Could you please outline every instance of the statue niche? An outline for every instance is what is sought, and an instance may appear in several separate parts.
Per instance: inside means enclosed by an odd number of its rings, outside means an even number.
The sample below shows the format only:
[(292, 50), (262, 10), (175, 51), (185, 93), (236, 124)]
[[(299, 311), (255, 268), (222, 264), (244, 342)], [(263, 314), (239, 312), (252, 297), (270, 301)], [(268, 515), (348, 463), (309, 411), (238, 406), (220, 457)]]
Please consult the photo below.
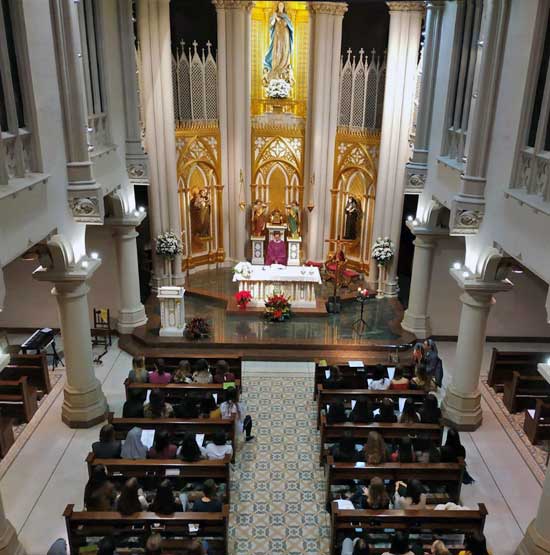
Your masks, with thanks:
[(275, 80), (283, 80), (292, 85), (294, 81), (291, 63), (291, 59), (294, 41), (294, 29), (290, 18), (286, 12), (285, 2), (278, 2), (276, 9), (270, 20), (270, 38), (269, 47), (265, 55), (263, 65), (263, 82), (265, 86), (269, 85), (270, 81)]
[(194, 190), (190, 204), (192, 235), (202, 240), (206, 240), (210, 238), (210, 221), (211, 205), (208, 190), (204, 188)]
[(357, 199), (350, 195), (347, 199), (344, 211), (344, 231), (343, 238), (346, 240), (356, 241), (360, 235), (362, 211), (360, 202)]

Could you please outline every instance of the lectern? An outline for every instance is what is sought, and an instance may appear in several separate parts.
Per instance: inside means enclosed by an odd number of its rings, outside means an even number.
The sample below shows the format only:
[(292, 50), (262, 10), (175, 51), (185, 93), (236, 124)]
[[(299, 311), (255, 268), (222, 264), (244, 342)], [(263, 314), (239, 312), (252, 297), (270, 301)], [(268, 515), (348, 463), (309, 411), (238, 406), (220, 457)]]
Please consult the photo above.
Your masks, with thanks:
[(185, 288), (176, 286), (161, 286), (158, 291), (158, 297), (160, 305), (161, 325), (159, 336), (166, 336), (179, 337), (183, 336), (185, 327), (185, 315), (184, 300)]

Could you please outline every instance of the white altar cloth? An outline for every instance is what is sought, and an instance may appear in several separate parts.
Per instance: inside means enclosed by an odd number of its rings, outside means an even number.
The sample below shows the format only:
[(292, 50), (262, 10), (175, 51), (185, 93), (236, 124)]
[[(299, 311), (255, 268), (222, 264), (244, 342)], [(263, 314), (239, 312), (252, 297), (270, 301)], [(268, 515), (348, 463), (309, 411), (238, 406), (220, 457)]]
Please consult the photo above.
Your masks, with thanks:
[(233, 282), (238, 282), (240, 291), (249, 290), (253, 296), (249, 306), (263, 307), (266, 299), (273, 294), (275, 290), (284, 294), (290, 298), (291, 306), (298, 308), (316, 308), (315, 284), (322, 284), (321, 276), (317, 267), (297, 266), (284, 266), (280, 265), (264, 266), (255, 265), (250, 267), (250, 274), (246, 276), (236, 273), (233, 277)]

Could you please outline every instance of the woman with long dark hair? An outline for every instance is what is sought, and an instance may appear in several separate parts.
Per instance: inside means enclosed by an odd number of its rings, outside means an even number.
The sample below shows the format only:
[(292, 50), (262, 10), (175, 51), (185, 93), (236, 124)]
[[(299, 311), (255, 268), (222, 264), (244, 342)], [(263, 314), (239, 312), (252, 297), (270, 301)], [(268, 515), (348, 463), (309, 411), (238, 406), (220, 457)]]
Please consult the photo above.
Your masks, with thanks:
[(119, 496), (116, 502), (116, 508), (119, 513), (126, 516), (133, 514), (137, 512), (146, 511), (148, 508), (148, 504), (142, 491), (140, 490), (137, 478), (133, 477), (126, 481), (122, 488)]

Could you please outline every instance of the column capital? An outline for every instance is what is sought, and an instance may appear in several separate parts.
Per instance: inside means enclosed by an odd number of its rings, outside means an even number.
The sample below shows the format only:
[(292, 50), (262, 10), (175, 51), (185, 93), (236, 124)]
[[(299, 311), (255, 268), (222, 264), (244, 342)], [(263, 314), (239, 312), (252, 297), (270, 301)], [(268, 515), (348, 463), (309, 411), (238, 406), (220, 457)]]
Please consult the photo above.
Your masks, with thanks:
[(212, 0), (212, 2), (217, 9), (244, 9), (249, 11), (254, 7), (254, 2), (249, 0)]
[(416, 12), (423, 13), (425, 8), (425, 2), (419, 1), (399, 1), (393, 0), (387, 2), (388, 7), (391, 15), (392, 12)]
[(119, 216), (111, 216), (105, 219), (105, 225), (116, 227), (131, 227), (135, 228), (139, 226), (147, 216), (147, 212), (143, 211), (136, 210)]
[(85, 284), (92, 276), (101, 264), (101, 258), (93, 259), (87, 256), (85, 256), (64, 269), (60, 269), (53, 266), (49, 269), (42, 266), (38, 267), (33, 273), (33, 277), (39, 281), (53, 282), (57, 286), (59, 284), (64, 284), (68, 287), (75, 289), (80, 285)]
[(406, 225), (407, 227), (415, 237), (423, 237), (427, 241), (431, 239), (435, 241), (436, 240), (442, 237), (447, 237), (449, 233), (449, 229), (431, 225), (429, 222), (419, 222), (418, 223), (416, 219), (412, 221), (406, 221)]
[(510, 291), (513, 287), (513, 283), (507, 279), (499, 280), (484, 280), (474, 274), (466, 268), (455, 269), (451, 267), (450, 273), (460, 287), (473, 298), (477, 298), (481, 299), (485, 297), (491, 298), (494, 293)]
[(344, 2), (310, 2), (308, 5), (309, 10), (313, 13), (317, 14), (332, 15), (343, 16), (348, 10), (348, 4)]
[(426, 3), (426, 10), (440, 10), (444, 8), (446, 3), (446, 0), (428, 0)]

